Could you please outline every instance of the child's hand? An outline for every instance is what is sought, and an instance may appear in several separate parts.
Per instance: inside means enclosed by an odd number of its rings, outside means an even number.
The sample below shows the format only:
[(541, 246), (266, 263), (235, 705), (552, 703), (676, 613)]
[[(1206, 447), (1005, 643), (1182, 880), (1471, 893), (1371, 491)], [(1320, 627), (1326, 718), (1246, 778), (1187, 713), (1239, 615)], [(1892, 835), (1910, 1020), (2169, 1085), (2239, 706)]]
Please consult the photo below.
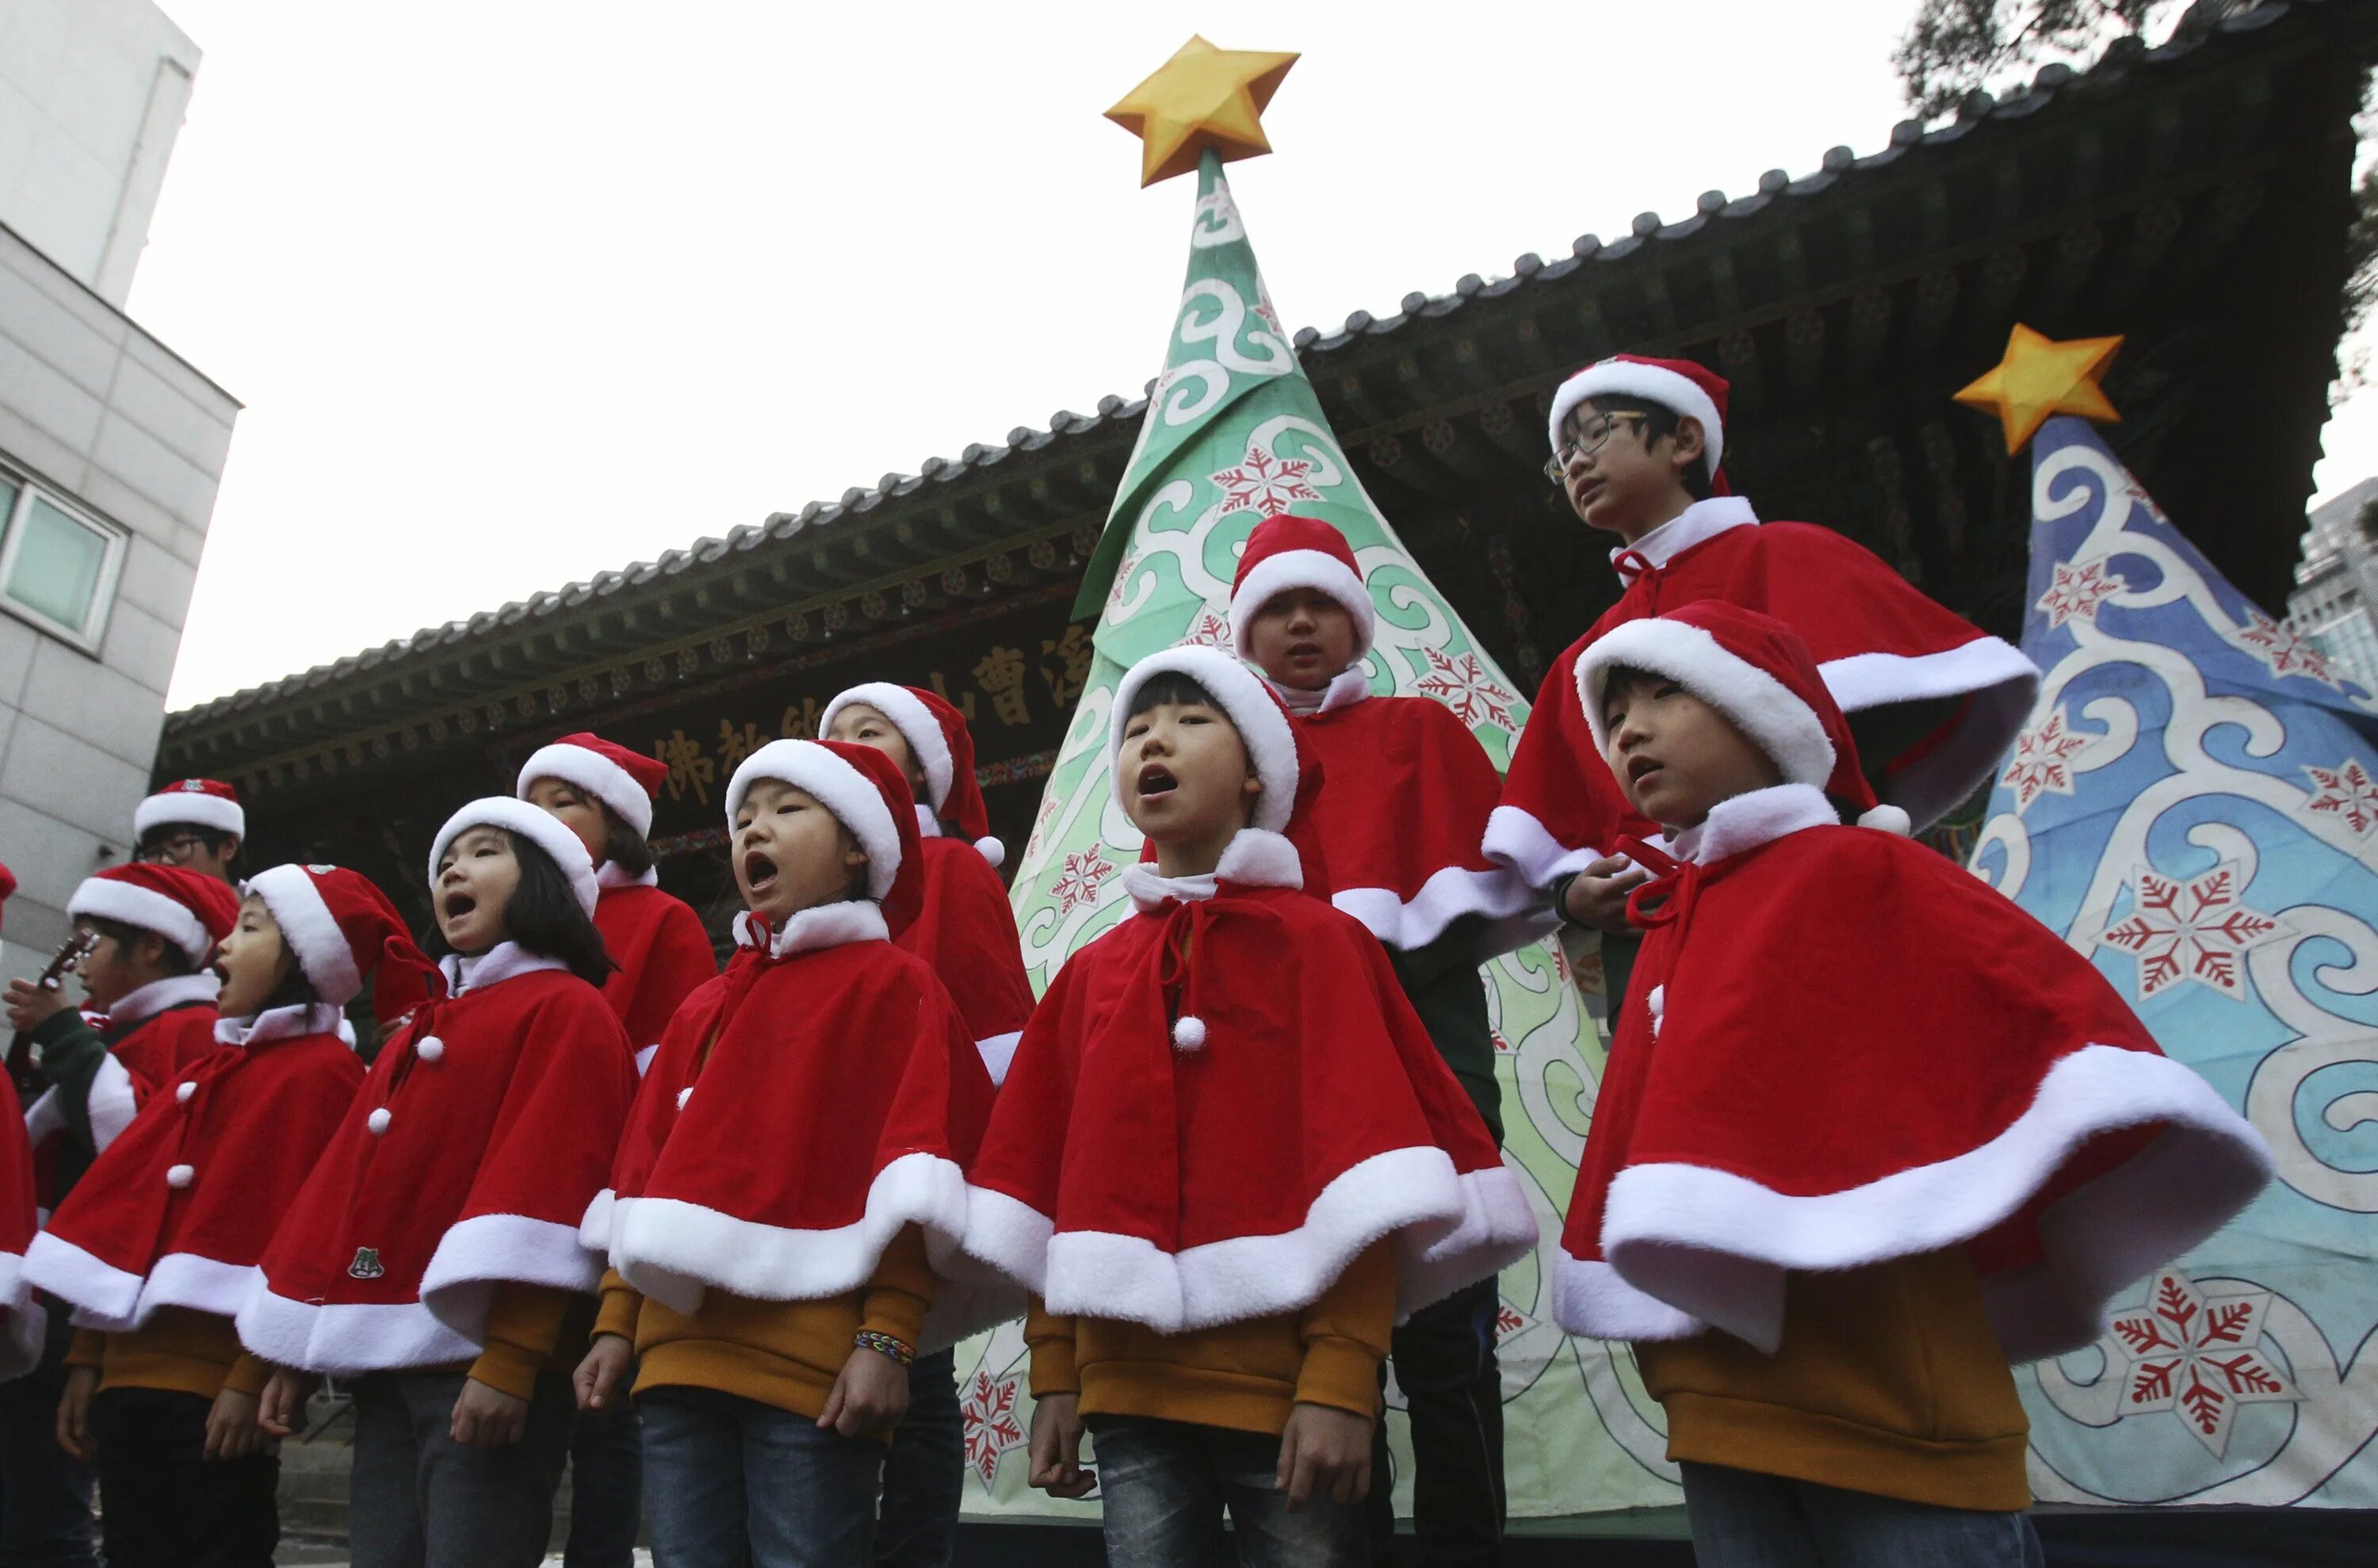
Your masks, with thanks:
[(908, 1407), (908, 1375), (907, 1366), (889, 1356), (866, 1347), (854, 1347), (836, 1380), (816, 1425), (832, 1429), (847, 1437), (888, 1430), (895, 1427)]
[(1650, 878), (1650, 873), (1624, 859), (1605, 856), (1590, 863), (1568, 884), (1564, 899), (1565, 913), (1572, 923), (1615, 935), (1629, 930), (1627, 910), (1627, 895)]
[(463, 1446), (488, 1448), (516, 1444), (524, 1438), (529, 1402), (468, 1377), (453, 1407), (450, 1431), (452, 1441)]
[(70, 1006), (62, 985), (54, 989), (43, 990), (30, 980), (17, 979), (7, 984), (6, 1005), (7, 1017), (12, 1029), (20, 1033), (29, 1032)]
[(578, 1407), (581, 1411), (607, 1409), (619, 1382), (625, 1376), (633, 1357), (633, 1345), (625, 1336), (607, 1333), (594, 1336), (588, 1353), (576, 1369), (572, 1381)]
[(1299, 1512), (1316, 1495), (1341, 1505), (1363, 1501), (1369, 1490), (1373, 1420), (1335, 1407), (1298, 1402), (1282, 1430), (1275, 1489), (1286, 1492), (1289, 1512)]
[(292, 1437), (302, 1428), (305, 1406), (310, 1395), (315, 1380), (311, 1375), (286, 1368), (276, 1369), (269, 1380), (257, 1406), (257, 1424), (262, 1431), (277, 1439)]
[(1078, 1393), (1051, 1393), (1037, 1399), (1033, 1409), (1028, 1452), (1029, 1462), (1028, 1483), (1053, 1497), (1077, 1499), (1086, 1495), (1097, 1485), (1095, 1473), (1081, 1468), (1079, 1461), (1083, 1427), (1078, 1411)]
[(210, 1462), (246, 1458), (262, 1450), (268, 1440), (258, 1424), (259, 1397), (226, 1387), (218, 1393), (206, 1421), (202, 1457)]
[(88, 1434), (89, 1408), (101, 1376), (99, 1368), (88, 1366), (70, 1367), (57, 1407), (55, 1433), (59, 1448), (71, 1457), (87, 1464), (92, 1461), (96, 1453)]

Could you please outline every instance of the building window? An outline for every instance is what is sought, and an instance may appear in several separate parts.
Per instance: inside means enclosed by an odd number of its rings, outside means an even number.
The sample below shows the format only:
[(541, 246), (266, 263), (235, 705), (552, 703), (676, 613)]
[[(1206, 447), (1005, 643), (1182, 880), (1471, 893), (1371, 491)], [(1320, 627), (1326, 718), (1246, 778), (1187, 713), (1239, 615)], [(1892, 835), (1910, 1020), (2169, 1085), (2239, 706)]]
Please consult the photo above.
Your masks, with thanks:
[(126, 540), (120, 531), (78, 512), (18, 475), (0, 469), (0, 606), (90, 651), (97, 651)]

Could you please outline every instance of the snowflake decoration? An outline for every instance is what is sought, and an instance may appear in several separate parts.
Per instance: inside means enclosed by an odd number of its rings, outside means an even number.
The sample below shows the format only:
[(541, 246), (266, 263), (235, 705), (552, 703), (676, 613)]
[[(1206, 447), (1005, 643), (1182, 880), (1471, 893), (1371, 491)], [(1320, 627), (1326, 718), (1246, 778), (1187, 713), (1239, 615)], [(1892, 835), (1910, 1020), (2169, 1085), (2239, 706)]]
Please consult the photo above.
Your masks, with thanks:
[(1233, 647), (1232, 636), (1226, 619), (1217, 614), (1208, 607), (1201, 607), (1196, 619), (1183, 638), (1182, 645), (1209, 647), (1229, 651)]
[(1056, 813), (1059, 803), (1057, 797), (1052, 792), (1045, 797), (1036, 815), (1026, 850), (1026, 861), (1037, 861), (1039, 855), (1047, 826)]
[(1490, 1029), (1490, 1036), (1495, 1052), (1499, 1055), (1512, 1053), (1513, 1047), (1511, 1043), (1499, 1029)]
[(1015, 1376), (993, 1380), (987, 1370), (978, 1369), (961, 1403), (966, 1463), (974, 1469), (986, 1490), (992, 1486), (1003, 1454), (1024, 1446), (1027, 1436), (1016, 1415), (1020, 1380)]
[(1305, 459), (1283, 459), (1253, 441), (1241, 464), (1208, 476), (1225, 493), (1222, 514), (1253, 510), (1267, 519), (1286, 513), (1298, 501), (1319, 501), (1322, 498), (1309, 480), (1315, 465)]
[(2193, 980), (2223, 995), (2243, 1000), (2247, 990), (2242, 959), (2247, 952), (2292, 932), (2287, 923), (2243, 903), (2243, 875), (2240, 862), (2232, 859), (2186, 882), (2162, 875), (2144, 863), (2134, 866), (2130, 881), (2135, 900), (2131, 916), (2102, 933), (2101, 941), (2132, 953), (2138, 960), (2138, 997), (2144, 1001), (2170, 987)]
[(1095, 841), (1085, 850), (1066, 855), (1063, 870), (1051, 887), (1051, 896), (1057, 900), (1059, 916), (1066, 915), (1078, 906), (1096, 906), (1101, 884), (1116, 873), (1117, 868), (1103, 857), (1101, 845)]
[(2299, 1401), (2302, 1396), (2259, 1348), (2273, 1294), (2250, 1288), (2210, 1297), (2178, 1269), (2166, 1269), (2156, 1277), (2144, 1306), (2113, 1316), (2107, 1338), (2109, 1363), (2121, 1365), (2121, 1417), (2168, 1412), (2179, 1417), (2216, 1460), (2223, 1457), (2239, 1406), (2244, 1404)]
[(2357, 758), (2349, 758), (2335, 769), (2306, 765), (2305, 769), (2317, 790), (2305, 810), (2331, 816), (2346, 825), (2357, 837), (2367, 838), (2378, 825), (2378, 782)]
[(2019, 734), (2011, 760), (2000, 781), (2014, 793), (2018, 816), (2044, 793), (2052, 792), (2072, 796), (2076, 762), (2099, 737), (2076, 733), (2070, 729), (2066, 706), (2059, 704), (2045, 723)]
[(2259, 610), (2248, 607), (2248, 626), (2229, 633), (2232, 641), (2261, 657), (2275, 676), (2295, 675), (2315, 680), (2341, 691), (2341, 682), (2330, 666), (2327, 657), (2317, 646)]
[(1280, 324), (1274, 308), (1267, 293), (1259, 293), (1257, 300), (1251, 312), (1264, 328), (1275, 335), (1280, 332)]
[(1517, 698), (1491, 679), (1474, 652), (1467, 652), (1453, 659), (1433, 645), (1422, 649), (1432, 669), (1416, 682), (1418, 691), (1444, 702), (1466, 726), (1474, 728), (1485, 722), (1509, 730), (1517, 728), (1512, 713)]
[(1495, 1328), (1499, 1338), (1507, 1340), (1533, 1326), (1534, 1321), (1517, 1308), (1506, 1297), (1498, 1297)]
[(2168, 519), (2153, 498), (2134, 477), (2129, 477), (2124, 485), (2123, 492), (2127, 499), (2145, 511), (2154, 521), (2159, 524), (2168, 524)]
[(1109, 613), (1121, 607), (1127, 592), (1132, 575), (1140, 562), (1136, 553), (1127, 552), (1119, 564), (1106, 602)]
[(2036, 603), (2036, 608), (2048, 615), (2050, 628), (2060, 627), (2072, 619), (2085, 619), (2095, 623), (2096, 610), (2107, 600), (2130, 587), (2125, 578), (2109, 571), (2104, 557), (2083, 563), (2056, 562), (2051, 584)]

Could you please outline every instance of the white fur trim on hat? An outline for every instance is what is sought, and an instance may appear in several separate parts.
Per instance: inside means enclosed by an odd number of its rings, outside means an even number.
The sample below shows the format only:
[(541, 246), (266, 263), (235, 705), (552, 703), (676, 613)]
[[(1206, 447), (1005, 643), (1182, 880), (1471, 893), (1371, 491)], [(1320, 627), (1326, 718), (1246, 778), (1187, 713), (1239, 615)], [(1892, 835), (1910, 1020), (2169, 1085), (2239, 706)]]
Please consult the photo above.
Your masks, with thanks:
[(1323, 593), (1344, 608), (1352, 621), (1355, 636), (1354, 658), (1362, 658), (1371, 650), (1375, 632), (1375, 611), (1370, 594), (1358, 576), (1343, 561), (1321, 550), (1291, 549), (1268, 556), (1248, 570), (1232, 590), (1228, 615), (1237, 653), (1246, 658), (1252, 622), (1264, 605), (1282, 592), (1303, 587)]
[(944, 806), (955, 780), (954, 765), (946, 736), (931, 710), (907, 689), (892, 682), (866, 682), (844, 690), (831, 700), (819, 719), (818, 729), (822, 738), (839, 712), (854, 704), (873, 706), (897, 729), (924, 774), (931, 805), (937, 812)]
[(1577, 691), (1597, 748), (1607, 750), (1608, 736), (1601, 716), (1603, 677), (1612, 667), (1626, 666), (1674, 679), (1728, 718), (1775, 763), (1786, 781), (1825, 788), (1835, 765), (1835, 751), (1815, 710), (1771, 674), (1725, 649), (1709, 632), (1678, 620), (1647, 619), (1627, 622), (1596, 640), (1579, 661), (1576, 671)]
[(468, 803), (450, 817), (435, 838), (427, 861), (427, 880), (433, 890), (437, 885), (440, 860), (454, 840), (470, 828), (491, 826), (527, 838), (546, 853), (563, 872), (582, 911), (591, 919), (600, 895), (594, 869), (584, 845), (566, 826), (546, 812), (515, 798), (488, 796)]
[(608, 807), (641, 837), (650, 837), (654, 800), (628, 771), (594, 751), (575, 744), (549, 743), (532, 754), (520, 768), (515, 793), (523, 800), (534, 780), (551, 777), (583, 791)]
[(877, 785), (847, 762), (815, 742), (785, 739), (773, 742), (749, 755), (731, 778), (726, 802), (727, 826), (731, 838), (736, 815), (752, 782), (769, 778), (791, 785), (814, 797), (852, 834), (869, 856), (868, 898), (880, 901), (890, 892), (901, 865), (897, 826)]
[(1286, 715), (1259, 677), (1231, 656), (1213, 648), (1190, 645), (1163, 650), (1141, 659), (1125, 673), (1115, 695), (1108, 752), (1116, 800), (1125, 802), (1124, 786), (1117, 763), (1134, 699), (1141, 687), (1158, 673), (1180, 673), (1196, 681), (1216, 700), (1237, 730), (1264, 787), (1255, 802), (1249, 826), (1273, 834), (1283, 831), (1292, 814), (1300, 778), (1295, 737)]
[(164, 894), (115, 878), (95, 876), (85, 879), (69, 900), (67, 911), (70, 918), (86, 916), (114, 921), (159, 935), (178, 947), (195, 965), (204, 966), (211, 958), (218, 943), (194, 911)]
[(1562, 444), (1562, 428), (1574, 409), (1594, 397), (1622, 397), (1651, 403), (1698, 421), (1703, 428), (1705, 472), (1713, 478), (1722, 461), (1723, 428), (1715, 404), (1703, 389), (1679, 373), (1654, 365), (1606, 359), (1586, 368), (1564, 381), (1554, 396), (1549, 416), (1549, 438), (1552, 450), (1557, 453)]
[(244, 809), (239, 802), (208, 793), (168, 789), (144, 798), (135, 808), (134, 835), (136, 840), (146, 836), (152, 828), (165, 825), (185, 824), (218, 832), (245, 837)]
[(262, 899), (317, 995), (334, 1006), (342, 1007), (361, 992), (362, 979), (353, 953), (313, 879), (300, 864), (286, 863), (264, 870), (246, 884), (246, 891)]

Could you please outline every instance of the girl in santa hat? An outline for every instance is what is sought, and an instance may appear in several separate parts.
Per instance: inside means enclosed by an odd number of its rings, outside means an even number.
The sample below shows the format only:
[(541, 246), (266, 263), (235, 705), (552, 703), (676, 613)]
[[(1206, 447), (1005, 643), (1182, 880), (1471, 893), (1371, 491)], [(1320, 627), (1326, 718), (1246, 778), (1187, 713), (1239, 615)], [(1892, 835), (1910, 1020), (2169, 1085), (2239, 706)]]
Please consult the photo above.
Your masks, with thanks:
[(374, 975), (374, 1008), (385, 1023), (426, 999), (433, 971), (380, 891), (359, 874), (332, 866), (284, 864), (253, 878), (222, 951), (216, 1051), (189, 1066), (170, 1093), (154, 1094), (59, 1209), (27, 1259), (27, 1277), (74, 1309), (78, 1333), (56, 1426), (62, 1448), (98, 1465), (106, 1556), (111, 1564), (269, 1565), (277, 1539), (277, 1461), (256, 1418), (269, 1367), (242, 1349), (234, 1323), (275, 1225), (352, 1104), (364, 1075), (342, 1009)]
[[(922, 888), (919, 911), (895, 943), (930, 965), (955, 1001), (995, 1085), (1002, 1080), (1034, 1003), (1012, 908), (996, 869), (1004, 860), (1004, 846), (989, 833), (987, 812), (975, 769), (974, 743), (964, 714), (934, 691), (871, 681), (847, 689), (828, 702), (820, 721), (823, 737), (881, 750), (905, 777), (914, 795)], [(945, 1563), (954, 1547), (965, 1466), (963, 1427), (953, 1347), (921, 1356), (910, 1370), (910, 1400), (885, 1465), (876, 1561), (886, 1568)]]
[(1068, 1497), (1088, 1489), (1077, 1457), (1085, 1422), (1097, 1438), (1108, 1553), (1118, 1565), (1203, 1563), (1225, 1506), (1267, 1563), (1361, 1562), (1378, 1371), (1393, 1321), (1526, 1256), (1537, 1236), (1525, 1194), (1404, 996), (1378, 940), (1313, 885), (1305, 810), (1322, 781), (1285, 709), (1258, 676), (1219, 650), (1183, 646), (1139, 661), (1118, 687), (1109, 743), (1118, 805), (1152, 843), (1154, 860), (1124, 870), (1134, 914), (1068, 960), (1031, 1018), (969, 1178), (966, 1250), (1031, 1291), (1032, 1483)]
[(749, 910), (735, 921), (736, 958), (679, 1011), (643, 1085), (610, 1187), (586, 1211), (582, 1236), (610, 1264), (595, 1340), (576, 1378), (582, 1405), (600, 1409), (619, 1399), (631, 1356), (641, 1361), (632, 1390), (643, 1427), (653, 1529), (662, 1560), (687, 1564), (868, 1564), (885, 1442), (907, 1405), (908, 1369), (919, 1356), (987, 1323), (977, 1296), (943, 1288), (935, 1268), (953, 1255), (966, 1209), (963, 1173), (989, 1114), (993, 1087), (965, 1023), (930, 967), (892, 940), (917, 913), (923, 878), (909, 782), (881, 750), (839, 742), (782, 740), (757, 750), (738, 767), (726, 794), (734, 872)]
[(600, 1269), (577, 1243), (576, 1219), (604, 1184), (635, 1086), (630, 1042), (597, 988), (610, 970), (593, 920), (595, 871), (580, 840), (546, 813), (511, 798), (488, 798), (462, 808), (439, 829), (427, 862), (446, 995), (420, 1006), (381, 1049), (361, 1091), (265, 1248), (236, 1323), (246, 1348), (276, 1366), (258, 1417), (266, 1430), (283, 1436), (298, 1422), (306, 1372), (352, 1376), (356, 1418), (349, 1544), (358, 1565), (532, 1564), (541, 1560), (570, 1424), (567, 1369), (578, 1351)]
[(718, 971), (709, 937), (691, 905), (661, 889), (648, 838), (659, 790), (667, 775), (665, 765), (590, 733), (567, 734), (532, 754), (519, 771), (515, 795), (556, 816), (578, 837), (595, 866), (599, 895), (594, 920), (615, 968), (604, 985), (605, 995), (635, 1044), (640, 1072), (648, 1064), (664, 1029), (686, 996)]
[(2170, 1060), (2087, 959), (1955, 863), (1904, 838), (1906, 814), (1875, 802), (1844, 719), (1803, 640), (1779, 621), (1713, 600), (1614, 629), (1579, 659), (1571, 701), (1637, 811), (1674, 834), (1671, 850), (1633, 850), (1658, 874), (1629, 899), (1646, 937), (1603, 1076), (1563, 1240), (1555, 1310), (1572, 1333), (1634, 1341), (1647, 1389), (1664, 1405), (1700, 1562), (2037, 1562), (2026, 1517), (2025, 1417), (2008, 1366), (2091, 1345), (2112, 1294), (2201, 1241), (2248, 1201), (2271, 1175), (2264, 1141), (2205, 1080)]
[(1587, 649), (1615, 627), (1697, 601), (1718, 598), (1778, 618), (1804, 637), (1836, 703), (1852, 719), (1880, 792), (1923, 827), (1968, 798), (2007, 751), (2028, 712), (2039, 673), (2025, 656), (1924, 596), (1876, 556), (1831, 529), (1800, 523), (1765, 522), (1729, 487), (1722, 465), (1729, 383), (1694, 362), (1619, 355), (1583, 368), (1557, 389), (1550, 412), (1551, 476), (1586, 525), (1615, 537), (1610, 558), (1622, 589), (1616, 602), (1550, 669), (1513, 755), (1484, 848), (1549, 894), (1559, 917), (1605, 933), (1603, 957), (1614, 1002), (1624, 989), (1633, 942), (1624, 916), (1626, 896), (1645, 874), (1616, 848), (1624, 837), (1648, 838), (1652, 826), (1631, 807), (1595, 750), (1574, 700), (1576, 669)]

